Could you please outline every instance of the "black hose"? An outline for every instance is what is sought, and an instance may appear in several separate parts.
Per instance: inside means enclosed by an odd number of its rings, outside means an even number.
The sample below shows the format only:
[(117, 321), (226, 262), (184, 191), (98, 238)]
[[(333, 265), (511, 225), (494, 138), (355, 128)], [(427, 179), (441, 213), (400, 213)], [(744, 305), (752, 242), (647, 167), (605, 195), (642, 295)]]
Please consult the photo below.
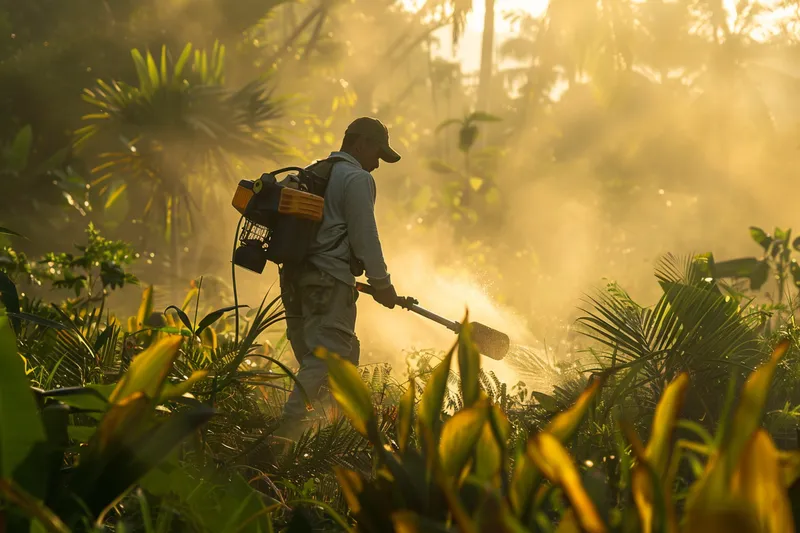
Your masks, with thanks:
[(235, 342), (234, 346), (238, 346), (239, 334), (239, 316), (238, 297), (235, 272), (236, 270), (235, 255), (242, 223), (245, 217), (241, 216), (237, 226), (234, 238), (232, 257), (231, 263), (232, 267), (231, 274), (235, 309), (234, 307), (235, 319)]

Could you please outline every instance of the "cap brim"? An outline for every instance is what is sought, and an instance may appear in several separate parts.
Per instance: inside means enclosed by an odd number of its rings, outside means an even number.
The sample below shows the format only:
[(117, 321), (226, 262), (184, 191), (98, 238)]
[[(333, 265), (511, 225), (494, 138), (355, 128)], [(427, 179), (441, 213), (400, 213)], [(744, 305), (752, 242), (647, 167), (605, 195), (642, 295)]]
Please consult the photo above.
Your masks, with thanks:
[(379, 158), (388, 163), (395, 163), (400, 161), (401, 157), (398, 153), (387, 144), (382, 147), (381, 152)]

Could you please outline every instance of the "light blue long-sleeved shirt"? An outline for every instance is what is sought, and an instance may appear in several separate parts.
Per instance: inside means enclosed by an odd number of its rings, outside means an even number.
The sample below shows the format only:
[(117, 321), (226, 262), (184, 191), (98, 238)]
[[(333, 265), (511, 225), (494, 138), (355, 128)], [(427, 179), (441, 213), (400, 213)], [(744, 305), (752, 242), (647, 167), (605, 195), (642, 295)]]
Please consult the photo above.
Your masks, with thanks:
[(363, 264), (369, 283), (377, 288), (383, 288), (392, 284), (384, 258), (374, 212), (376, 196), (376, 184), (371, 174), (363, 169), (357, 160), (349, 154), (336, 151), (328, 157), (340, 157), (346, 160), (335, 163), (331, 173), (325, 195), (323, 218), (316, 241), (309, 250), (309, 261), (319, 269), (352, 286), (355, 286), (355, 278), (350, 270), (350, 250)]

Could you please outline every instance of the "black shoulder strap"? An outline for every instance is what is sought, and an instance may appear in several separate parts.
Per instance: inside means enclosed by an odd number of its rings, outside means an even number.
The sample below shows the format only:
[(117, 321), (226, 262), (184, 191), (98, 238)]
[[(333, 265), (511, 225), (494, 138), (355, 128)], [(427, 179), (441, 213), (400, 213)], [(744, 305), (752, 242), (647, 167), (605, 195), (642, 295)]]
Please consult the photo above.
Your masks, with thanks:
[[(322, 160), (318, 160), (311, 164), (308, 168), (320, 178), (327, 180), (329, 178), (335, 163), (348, 160), (346, 158), (339, 156), (334, 156)], [(321, 172), (317, 172), (317, 170), (321, 170)]]

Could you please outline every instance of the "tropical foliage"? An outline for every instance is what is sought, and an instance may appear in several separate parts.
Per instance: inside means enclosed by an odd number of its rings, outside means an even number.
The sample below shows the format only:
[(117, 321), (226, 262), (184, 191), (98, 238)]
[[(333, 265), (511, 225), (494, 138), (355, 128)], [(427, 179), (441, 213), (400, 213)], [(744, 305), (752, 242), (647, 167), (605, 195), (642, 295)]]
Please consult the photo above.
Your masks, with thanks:
[[(0, 532), (537, 531), (792, 531), (799, 516), (797, 430), (800, 417), (800, 336), (795, 318), (800, 274), (790, 199), (797, 196), (797, 30), (793, 3), (605, 0), (550, 0), (541, 12), (506, 12), (503, 0), (280, 0), (227, 2), (219, 0), (0, 1), (0, 415)], [(483, 367), (466, 327), (449, 352), (434, 346), (407, 354), (407, 369), (372, 363), (356, 368), (332, 354), (319, 353), (328, 363), (333, 404), (308, 404), (324, 416), (295, 440), (278, 436), (279, 417), (296, 368), (284, 335), (280, 299), (264, 289), (271, 277), (227, 281), (236, 216), (229, 203), (235, 184), (275, 167), (303, 164), (337, 149), (345, 127), (355, 115), (375, 115), (388, 124), (403, 161), (378, 169), (378, 215), (388, 260), (399, 288), (415, 274), (404, 256), (419, 257), (458, 283), (491, 287), (491, 305), (519, 314), (544, 347), (515, 346), (497, 370)], [(451, 45), (468, 55), (478, 32), (480, 55), (458, 62), (446, 52)], [(408, 340), (384, 327), (377, 335), (402, 345)]]

